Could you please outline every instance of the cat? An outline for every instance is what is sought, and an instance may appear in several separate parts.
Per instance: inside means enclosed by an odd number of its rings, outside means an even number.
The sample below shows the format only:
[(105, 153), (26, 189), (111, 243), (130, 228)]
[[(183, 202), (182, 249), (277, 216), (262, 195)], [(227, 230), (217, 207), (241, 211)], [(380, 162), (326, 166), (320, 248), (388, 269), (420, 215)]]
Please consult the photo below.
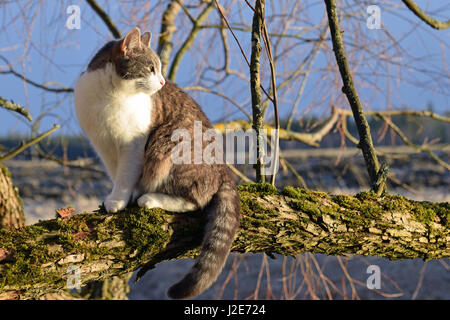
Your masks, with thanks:
[(148, 208), (156, 207), (175, 212), (186, 212), (202, 209), (207, 216), (200, 253), (191, 269), (183, 279), (169, 288), (168, 296), (175, 299), (190, 298), (200, 294), (215, 282), (225, 263), (240, 222), (240, 200), (238, 192), (226, 165), (218, 163), (174, 164), (171, 154), (177, 142), (172, 141), (171, 136), (176, 129), (185, 129), (193, 136), (194, 121), (201, 121), (203, 133), (213, 126), (196, 102), (175, 84), (165, 80), (161, 73), (160, 57), (150, 48), (151, 32), (141, 34), (139, 28), (133, 28), (123, 39), (110, 41), (96, 54), (77, 81), (74, 92), (76, 112), (80, 125), (103, 162), (109, 176), (115, 185), (103, 204), (109, 213), (119, 212), (129, 204), (137, 201), (138, 206)]

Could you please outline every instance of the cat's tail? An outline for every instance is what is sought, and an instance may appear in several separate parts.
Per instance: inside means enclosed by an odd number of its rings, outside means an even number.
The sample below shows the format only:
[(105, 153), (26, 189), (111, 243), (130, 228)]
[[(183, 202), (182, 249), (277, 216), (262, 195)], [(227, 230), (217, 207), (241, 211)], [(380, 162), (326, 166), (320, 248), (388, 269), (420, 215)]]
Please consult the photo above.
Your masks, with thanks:
[(208, 205), (204, 210), (208, 217), (200, 254), (196, 260), (194, 265), (186, 276), (179, 282), (173, 285), (168, 291), (168, 296), (174, 299), (180, 299), (194, 297), (206, 290), (217, 278), (221, 272), (227, 258), (237, 230), (240, 222), (240, 199), (235, 186), (232, 182), (225, 182), (221, 186)]

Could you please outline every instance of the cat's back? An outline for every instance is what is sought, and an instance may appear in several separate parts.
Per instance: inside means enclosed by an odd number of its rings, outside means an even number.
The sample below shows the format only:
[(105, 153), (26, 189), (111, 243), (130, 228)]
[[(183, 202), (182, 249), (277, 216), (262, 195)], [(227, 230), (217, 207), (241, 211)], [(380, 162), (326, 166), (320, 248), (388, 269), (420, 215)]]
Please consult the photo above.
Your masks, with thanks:
[(170, 81), (167, 81), (163, 88), (155, 94), (154, 103), (156, 121), (166, 123), (170, 121), (178, 122), (179, 127), (191, 127), (194, 123), (194, 121), (201, 121), (204, 128), (213, 128), (209, 120), (201, 108), (192, 97), (174, 83)]

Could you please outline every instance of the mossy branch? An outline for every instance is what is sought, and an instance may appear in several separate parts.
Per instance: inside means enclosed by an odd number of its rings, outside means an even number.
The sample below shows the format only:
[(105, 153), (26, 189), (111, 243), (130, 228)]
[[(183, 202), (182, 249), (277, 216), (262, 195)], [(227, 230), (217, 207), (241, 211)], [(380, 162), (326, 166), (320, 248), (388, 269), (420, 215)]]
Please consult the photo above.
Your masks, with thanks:
[[(388, 195), (378, 198), (372, 193), (363, 192), (355, 196), (341, 195), (334, 196), (324, 193), (289, 187), (280, 192), (269, 184), (259, 185), (239, 186), (242, 208), (242, 222), (232, 248), (234, 252), (280, 254), (293, 256), (305, 252), (319, 253), (338, 256), (352, 254), (377, 256), (392, 259), (437, 259), (450, 257), (450, 207), (448, 203), (415, 202), (400, 196)], [(177, 214), (166, 212), (160, 209), (146, 210), (138, 208), (129, 208), (117, 214), (109, 215), (102, 212), (85, 213), (65, 219), (55, 219), (14, 230), (0, 229), (0, 298), (38, 298), (66, 288), (68, 277), (74, 274), (68, 271), (69, 266), (79, 267), (82, 285), (95, 280), (103, 280), (115, 275), (122, 275), (146, 265), (145, 269), (165, 260), (195, 257), (198, 253), (204, 222), (202, 212)]]

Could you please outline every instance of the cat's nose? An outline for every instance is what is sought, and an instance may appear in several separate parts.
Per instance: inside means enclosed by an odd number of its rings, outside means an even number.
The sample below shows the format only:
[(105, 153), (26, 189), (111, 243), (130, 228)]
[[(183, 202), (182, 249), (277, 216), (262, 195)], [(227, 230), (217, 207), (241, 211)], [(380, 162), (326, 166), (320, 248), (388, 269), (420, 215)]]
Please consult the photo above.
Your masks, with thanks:
[(166, 81), (162, 80), (160, 82), (161, 86), (164, 86), (165, 82)]

